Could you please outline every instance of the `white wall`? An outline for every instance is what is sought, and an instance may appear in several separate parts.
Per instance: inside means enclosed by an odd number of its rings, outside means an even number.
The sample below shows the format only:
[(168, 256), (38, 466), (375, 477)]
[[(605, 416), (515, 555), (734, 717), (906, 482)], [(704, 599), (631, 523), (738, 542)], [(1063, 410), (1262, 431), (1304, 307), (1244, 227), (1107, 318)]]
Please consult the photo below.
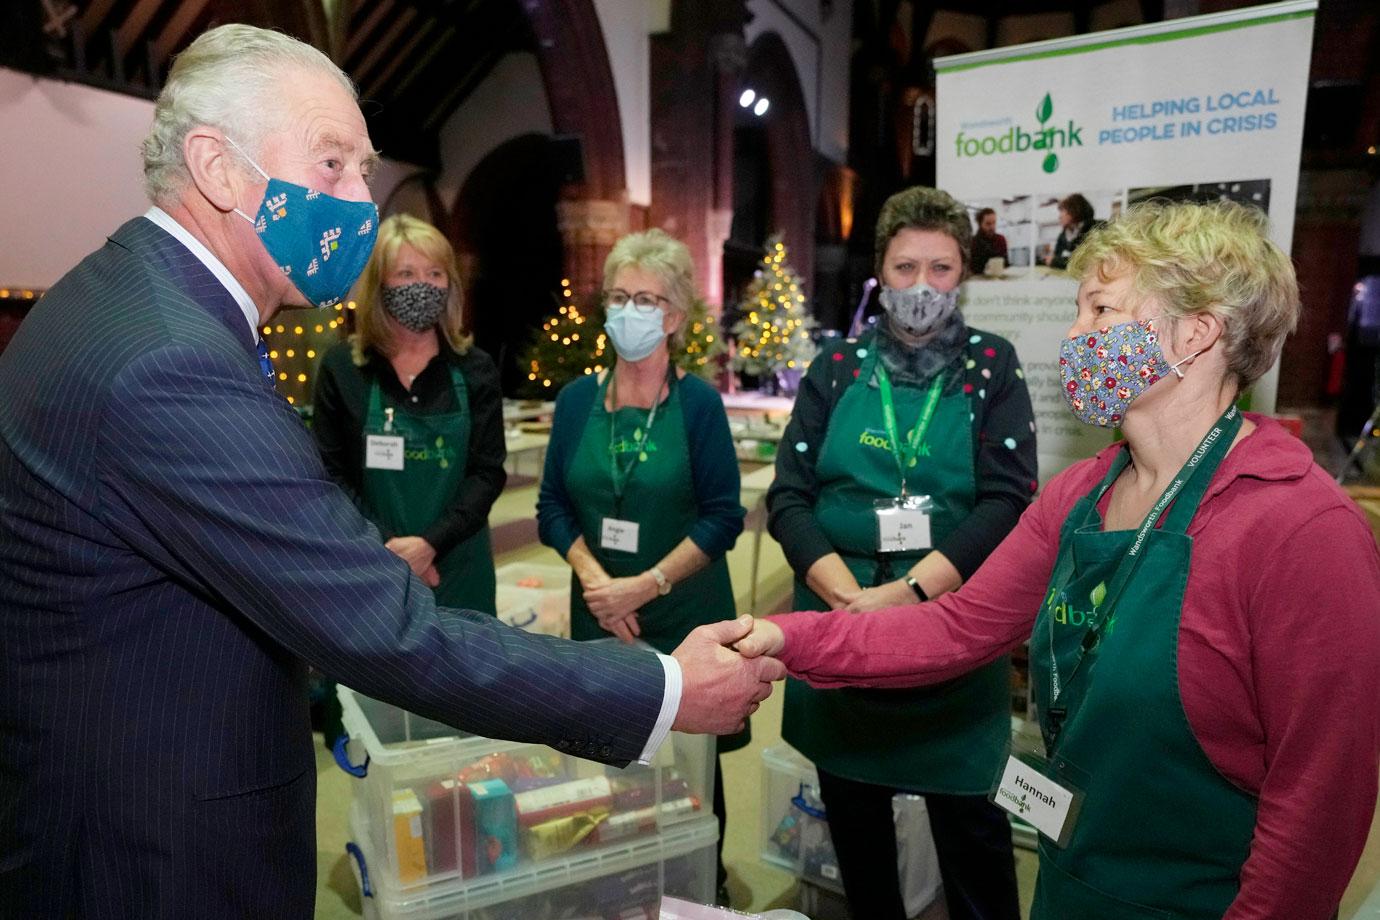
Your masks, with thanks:
[(818, 152), (837, 163), (846, 162), (848, 139), (848, 101), (851, 36), (852, 0), (836, 0), (828, 20), (822, 20), (818, 0), (749, 0), (748, 9), (754, 16), (745, 33), (749, 45), (764, 32), (775, 32), (783, 39), (794, 62), (804, 98), (813, 146)]
[(553, 128), (549, 105), (536, 56), (529, 53), (514, 53), (501, 59), (489, 75), (448, 119), (440, 133), (440, 153), (442, 169), (437, 186), (443, 205), (448, 209), (453, 207), (457, 193), (472, 170), (484, 157), (504, 142), (528, 133), (553, 134)]
[(77, 85), (39, 78), (0, 67), (0, 177), (0, 199), (10, 220), (0, 230), (0, 287), (48, 288), (124, 222), (149, 208), (143, 190), (140, 145), (152, 119), (152, 102)]
[(645, 206), (651, 203), (650, 130), (650, 32), (665, 30), (669, 17), (669, 3), (662, 10), (644, 0), (595, 0), (614, 82), (622, 131), (627, 189), (631, 203)]

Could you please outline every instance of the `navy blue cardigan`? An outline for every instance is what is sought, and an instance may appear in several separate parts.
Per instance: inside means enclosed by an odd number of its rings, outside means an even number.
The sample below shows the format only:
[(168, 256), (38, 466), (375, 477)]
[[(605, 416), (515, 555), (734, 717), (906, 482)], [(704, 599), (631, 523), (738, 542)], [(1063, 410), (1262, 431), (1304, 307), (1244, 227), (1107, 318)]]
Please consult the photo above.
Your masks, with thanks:
[[(687, 535), (712, 561), (732, 548), (743, 529), (744, 510), (740, 502), (740, 480), (738, 464), (723, 404), (718, 392), (700, 378), (688, 374), (677, 382), (691, 461), (693, 486), (700, 514)], [(572, 497), (566, 488), (566, 473), (579, 443), (600, 386), (592, 373), (567, 384), (558, 395), (537, 507), (540, 540), (565, 557), (574, 541), (582, 535)], [(588, 542), (595, 535), (585, 535)]]

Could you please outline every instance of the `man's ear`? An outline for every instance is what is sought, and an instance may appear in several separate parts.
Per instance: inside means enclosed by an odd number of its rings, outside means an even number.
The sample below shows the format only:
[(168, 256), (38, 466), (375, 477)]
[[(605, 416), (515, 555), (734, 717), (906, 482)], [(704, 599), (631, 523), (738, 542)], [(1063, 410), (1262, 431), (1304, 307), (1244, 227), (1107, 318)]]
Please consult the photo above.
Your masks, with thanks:
[(183, 139), (183, 157), (193, 185), (204, 199), (221, 212), (229, 212), (239, 205), (239, 199), (246, 184), (243, 171), (233, 159), (236, 155), (219, 130), (205, 126), (195, 126)]

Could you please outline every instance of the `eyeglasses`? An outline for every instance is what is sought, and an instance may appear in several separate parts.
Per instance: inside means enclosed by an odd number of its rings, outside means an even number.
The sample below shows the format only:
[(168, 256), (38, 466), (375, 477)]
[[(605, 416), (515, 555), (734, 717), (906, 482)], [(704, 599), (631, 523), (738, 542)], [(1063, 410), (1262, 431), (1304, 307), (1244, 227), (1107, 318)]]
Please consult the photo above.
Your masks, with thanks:
[(649, 291), (640, 291), (631, 294), (623, 289), (614, 288), (605, 292), (607, 304), (614, 307), (624, 307), (631, 303), (640, 313), (650, 313), (658, 308), (659, 301), (671, 306), (671, 301), (667, 298)]

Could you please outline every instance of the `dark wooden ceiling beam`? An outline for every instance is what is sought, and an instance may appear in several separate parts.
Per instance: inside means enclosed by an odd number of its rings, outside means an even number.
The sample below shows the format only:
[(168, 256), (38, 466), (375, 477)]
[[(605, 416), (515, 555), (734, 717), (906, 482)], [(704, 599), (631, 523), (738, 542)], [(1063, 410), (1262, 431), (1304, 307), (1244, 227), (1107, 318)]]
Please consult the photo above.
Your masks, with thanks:
[(352, 31), (347, 39), (341, 61), (349, 61), (372, 36), (387, 16), (394, 8), (394, 0), (379, 0), (372, 7), (364, 22), (357, 28)]
[[(428, 66), (440, 51), (453, 41), (458, 33), (457, 26), (451, 25), (445, 28), (423, 54), (417, 59), (412, 68), (395, 86), (390, 87), (390, 96), (397, 97), (405, 95), (408, 88)], [(399, 61), (405, 60), (408, 55), (401, 55)]]
[(387, 59), (399, 37), (411, 24), (416, 15), (414, 9), (408, 8), (401, 11), (387, 31), (375, 42), (367, 55), (358, 67), (352, 68), (351, 75), (357, 85), (363, 85), (373, 71), (383, 60)]
[(80, 21), (81, 34), (89, 36), (93, 35), (104, 26), (115, 4), (115, 0), (93, 0), (82, 15)]
[[(116, 53), (122, 57), (126, 56), (141, 37), (155, 16), (164, 5), (164, 0), (138, 0), (115, 30), (115, 43)], [(178, 0), (172, 0), (176, 4)]]
[(430, 20), (425, 28), (419, 29), (413, 34), (394, 52), (386, 65), (368, 84), (363, 93), (366, 97), (388, 104), (393, 103), (397, 94), (396, 88), (390, 84), (396, 73), (410, 58), (413, 52), (433, 31), (436, 26), (435, 20)]
[(210, 0), (180, 0), (173, 14), (154, 40), (152, 53), (160, 66), (164, 66), (174, 52), (181, 48), (192, 28), (200, 19)]

